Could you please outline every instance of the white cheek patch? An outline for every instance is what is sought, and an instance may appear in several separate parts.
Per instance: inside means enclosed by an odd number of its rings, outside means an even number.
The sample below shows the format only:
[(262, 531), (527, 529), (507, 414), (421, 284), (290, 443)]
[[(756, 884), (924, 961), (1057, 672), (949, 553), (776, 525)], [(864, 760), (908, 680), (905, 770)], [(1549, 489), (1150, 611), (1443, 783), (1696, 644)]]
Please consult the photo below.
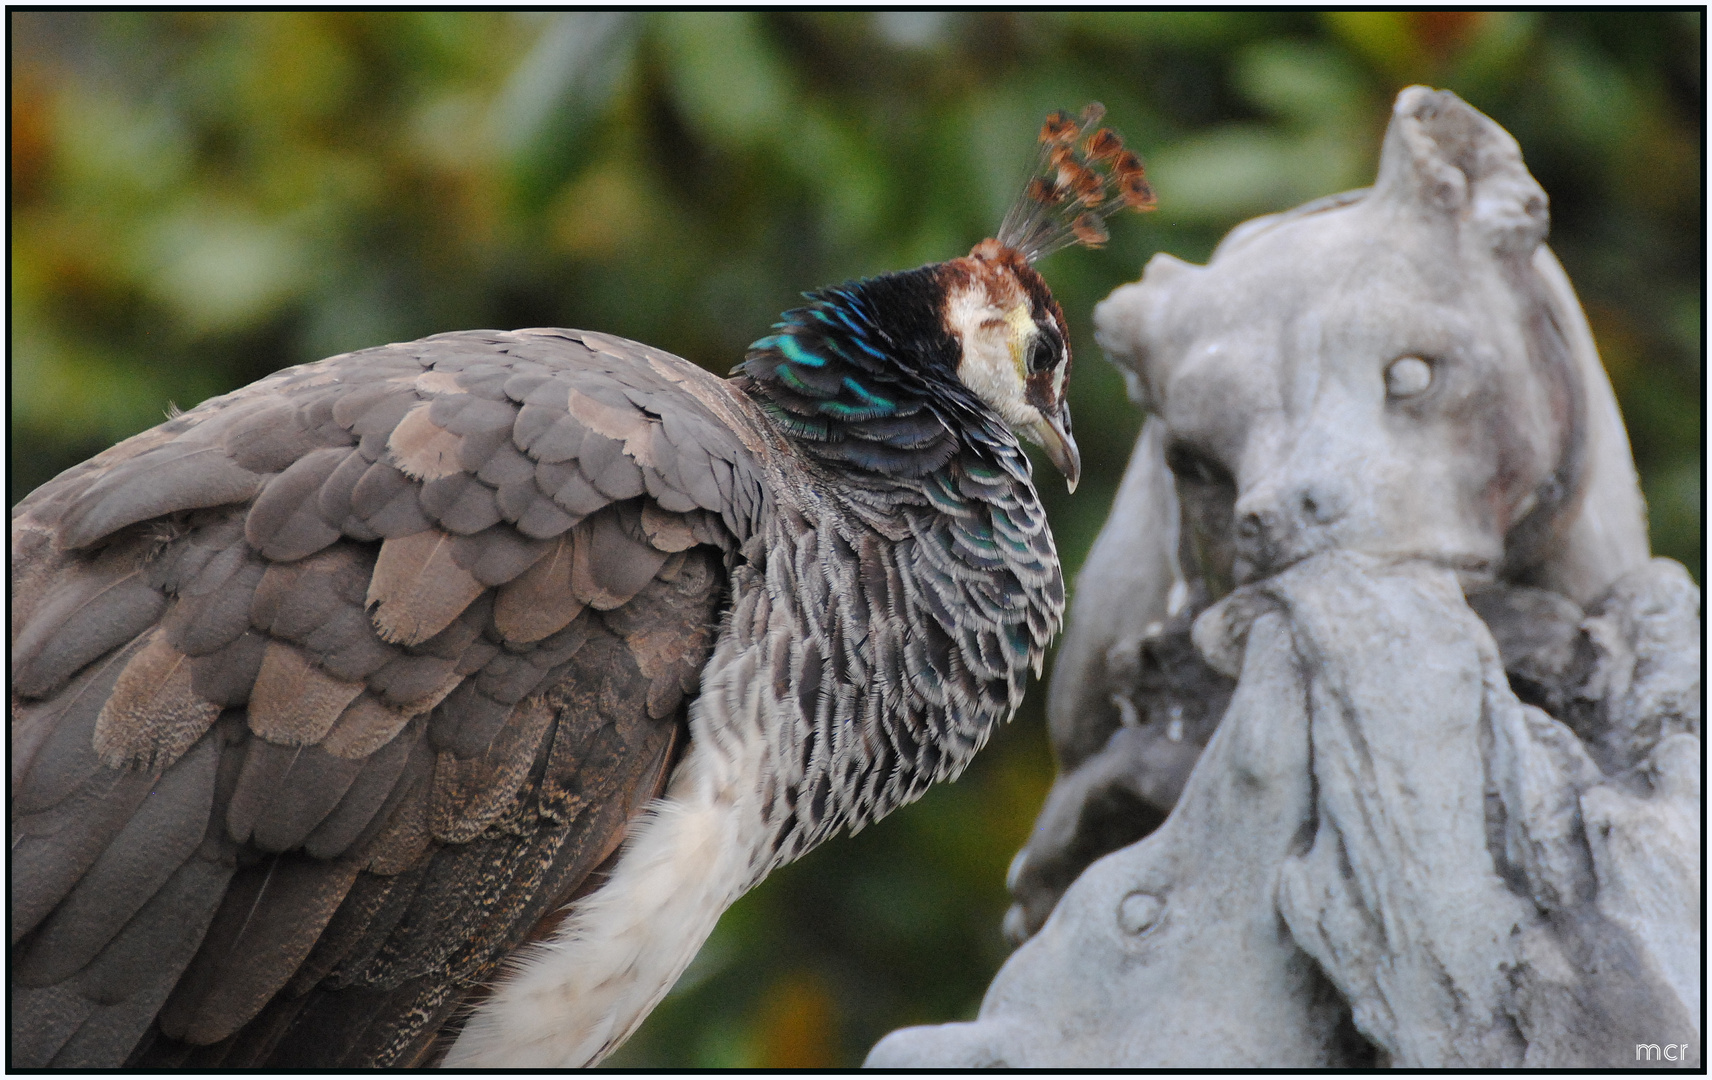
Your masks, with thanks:
[(1034, 324), (1026, 307), (1019, 305), (1008, 312), (991, 303), (985, 290), (976, 284), (954, 292), (947, 301), (946, 316), (948, 327), (962, 344), (958, 370), (959, 378), (1013, 427), (1025, 427), (1042, 421), (1041, 413), (1026, 401), (1021, 369), (1022, 346)]

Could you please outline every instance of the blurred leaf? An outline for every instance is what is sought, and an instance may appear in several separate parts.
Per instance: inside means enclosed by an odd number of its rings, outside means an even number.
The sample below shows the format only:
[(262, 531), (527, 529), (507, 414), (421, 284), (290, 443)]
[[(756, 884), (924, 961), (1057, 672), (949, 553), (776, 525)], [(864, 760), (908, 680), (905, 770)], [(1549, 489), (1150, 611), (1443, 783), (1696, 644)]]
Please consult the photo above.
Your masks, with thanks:
[(947, 45), (954, 24), (952, 13), (943, 11), (917, 11), (875, 11), (871, 16), (876, 30), (882, 38), (899, 48), (938, 52)]
[(679, 12), (654, 16), (658, 38), (666, 57), (676, 106), (713, 142), (747, 145), (787, 136), (787, 115), (795, 103), (788, 73), (764, 33), (762, 17), (755, 13)]
[(1591, 147), (1623, 145), (1634, 123), (1637, 104), (1625, 73), (1608, 60), (1574, 42), (1558, 39), (1548, 44), (1542, 68), (1547, 87), (1554, 101), (1568, 140)]
[(172, 309), (189, 331), (197, 334), (246, 328), (271, 314), (304, 284), (308, 255), (302, 240), (281, 224), (264, 221), (238, 206), (197, 203), (188, 204), (155, 222), (145, 232), (139, 245), (137, 279), (144, 281), (155, 298)]
[(1368, 94), (1357, 69), (1343, 56), (1330, 47), (1286, 39), (1259, 42), (1240, 51), (1235, 72), (1236, 85), (1252, 102), (1299, 126), (1310, 127), (1350, 123), (1368, 105)]
[(537, 206), (562, 177), (576, 170), (576, 151), (584, 146), (631, 65), (639, 26), (635, 15), (615, 12), (563, 12), (551, 16), (495, 101), (491, 121), (499, 150), (509, 159), (525, 206)]
[(1410, 25), (1408, 11), (1339, 11), (1326, 13), (1323, 17), (1334, 33), (1356, 53), (1396, 80), (1411, 82), (1422, 65), (1415, 38)]
[(1472, 101), (1479, 101), (1483, 94), (1494, 91), (1517, 75), (1526, 50), (1530, 48), (1538, 32), (1541, 20), (1540, 12), (1494, 11), (1485, 13), (1462, 48), (1450, 73), (1444, 81), (1447, 87), (1461, 92)]
[(1293, 178), (1287, 168), (1292, 159), (1292, 139), (1260, 126), (1233, 124), (1177, 143), (1153, 156), (1149, 169), (1156, 190), (1171, 193), (1159, 212), (1173, 222), (1201, 220), (1226, 220), (1285, 208), (1293, 200)]

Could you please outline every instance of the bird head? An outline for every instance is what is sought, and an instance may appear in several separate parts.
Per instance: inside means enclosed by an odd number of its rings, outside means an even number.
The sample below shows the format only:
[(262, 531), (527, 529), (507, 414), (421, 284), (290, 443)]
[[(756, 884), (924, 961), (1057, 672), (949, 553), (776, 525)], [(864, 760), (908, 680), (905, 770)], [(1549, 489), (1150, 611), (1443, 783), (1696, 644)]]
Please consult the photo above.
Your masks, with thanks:
[(786, 312), (772, 334), (754, 343), (739, 371), (780, 426), (817, 457), (899, 476), (922, 476), (946, 464), (960, 440), (986, 429), (995, 414), (1013, 433), (1039, 443), (1074, 491), (1080, 472), (1080, 456), (1071, 432), (1067, 393), (1071, 356), (1064, 314), (1032, 262), (1071, 244), (1097, 247), (1108, 238), (1102, 220), (1125, 207), (1146, 211), (1155, 205), (1141, 162), (1110, 129), (1097, 126), (1104, 107), (1090, 104), (1078, 119), (1054, 112), (1041, 128), (1037, 163), (995, 237), (980, 242), (964, 257), (808, 293), (811, 305)]
[(1104, 107), (1093, 102), (1077, 120), (1059, 111), (1046, 118), (1039, 135), (1039, 156), (1021, 194), (1007, 214), (997, 236), (979, 243), (968, 256), (941, 264), (945, 326), (960, 347), (957, 376), (1017, 433), (1040, 444), (1074, 491), (1080, 476), (1080, 455), (1071, 431), (1067, 392), (1071, 355), (1064, 315), (1032, 261), (1070, 245), (1099, 246), (1108, 238), (1102, 219), (1122, 209), (1151, 210), (1156, 203), (1140, 160), (1110, 128), (1097, 127)]
[(1017, 250), (991, 238), (976, 246), (969, 256), (942, 264), (941, 277), (945, 292), (944, 323), (958, 349), (956, 376), (1017, 433), (1040, 444), (1074, 491), (1080, 476), (1080, 454), (1071, 432), (1067, 393), (1071, 356), (1064, 314), (1040, 275)]

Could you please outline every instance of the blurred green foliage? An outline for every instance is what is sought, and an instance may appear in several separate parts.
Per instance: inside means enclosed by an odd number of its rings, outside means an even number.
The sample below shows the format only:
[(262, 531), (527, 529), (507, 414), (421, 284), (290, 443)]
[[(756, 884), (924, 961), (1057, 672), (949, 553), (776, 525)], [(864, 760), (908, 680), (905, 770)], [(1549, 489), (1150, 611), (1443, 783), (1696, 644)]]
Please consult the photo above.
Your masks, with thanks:
[[(1451, 88), (1510, 129), (1553, 202), (1553, 244), (1580, 290), (1622, 404), (1650, 505), (1655, 548), (1702, 574), (1702, 24), (1699, 12), (825, 13), (11, 12), (11, 500), (95, 451), (160, 421), (164, 412), (330, 353), (457, 328), (556, 325), (597, 328), (665, 347), (723, 373), (803, 289), (961, 254), (994, 228), (1020, 179), (1042, 114), (1095, 99), (1148, 162), (1161, 206), (1149, 219), (1116, 219), (1108, 248), (1055, 255), (1043, 267), (1074, 326), (1076, 428), (1088, 464), (1080, 495), (1043, 484), (1066, 565), (1078, 566), (1106, 511), (1140, 420), (1088, 336), (1089, 309), (1159, 249), (1199, 262), (1238, 220), (1370, 182), (1393, 94), (1413, 81)], [(1042, 799), (1052, 773), (1037, 694), (966, 776), (854, 839), (837, 841), (774, 876), (729, 913), (684, 980), (614, 1063), (635, 1066), (850, 1065), (893, 1026), (970, 1017), (1002, 957), (1003, 872)]]

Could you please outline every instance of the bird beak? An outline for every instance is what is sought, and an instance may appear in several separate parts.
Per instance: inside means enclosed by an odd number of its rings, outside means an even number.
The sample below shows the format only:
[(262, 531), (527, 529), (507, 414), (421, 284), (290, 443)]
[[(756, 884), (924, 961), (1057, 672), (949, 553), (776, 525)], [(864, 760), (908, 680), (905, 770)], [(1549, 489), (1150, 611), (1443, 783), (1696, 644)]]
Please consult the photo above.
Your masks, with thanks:
[(1032, 426), (1031, 431), (1042, 446), (1049, 460), (1065, 477), (1069, 491), (1073, 493), (1078, 485), (1081, 467), (1079, 449), (1069, 430), (1067, 408), (1061, 407), (1057, 411), (1045, 414), (1042, 421)]

